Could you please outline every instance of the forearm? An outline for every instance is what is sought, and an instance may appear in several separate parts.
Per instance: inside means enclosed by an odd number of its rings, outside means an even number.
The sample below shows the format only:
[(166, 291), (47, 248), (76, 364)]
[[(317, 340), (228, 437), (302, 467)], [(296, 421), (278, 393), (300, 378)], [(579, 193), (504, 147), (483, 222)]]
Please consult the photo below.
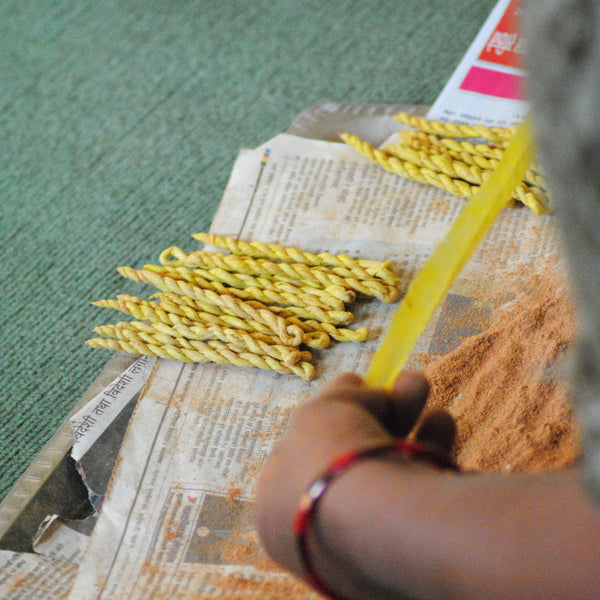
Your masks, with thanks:
[(576, 472), (549, 473), (537, 475), (460, 475), (402, 468), (390, 461), (374, 461), (355, 466), (332, 484), (321, 505), (311, 539), (311, 546), (323, 577), (334, 587), (349, 598), (401, 598), (404, 591), (409, 598), (479, 599), (512, 598), (600, 598), (600, 518), (581, 487)]

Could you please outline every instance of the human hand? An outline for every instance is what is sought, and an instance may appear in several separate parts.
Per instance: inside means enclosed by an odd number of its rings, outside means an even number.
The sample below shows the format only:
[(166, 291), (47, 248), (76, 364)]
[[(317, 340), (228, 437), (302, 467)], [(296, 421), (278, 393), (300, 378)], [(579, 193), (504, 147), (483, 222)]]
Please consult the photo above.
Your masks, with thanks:
[[(429, 391), (428, 381), (421, 374), (405, 372), (398, 377), (392, 392), (364, 387), (361, 378), (353, 374), (343, 374), (327, 384), (318, 395), (295, 410), (284, 435), (265, 464), (259, 477), (257, 488), (257, 512), (259, 531), (264, 546), (273, 559), (297, 575), (303, 576), (303, 568), (296, 548), (293, 525), (299, 499), (313, 480), (323, 472), (332, 460), (345, 452), (386, 444), (411, 433), (422, 414)], [(448, 460), (455, 437), (455, 425), (451, 416), (443, 411), (435, 411), (421, 418), (414, 436), (416, 440), (444, 459)], [(433, 467), (395, 455), (384, 459), (395, 461), (404, 468), (421, 470)]]

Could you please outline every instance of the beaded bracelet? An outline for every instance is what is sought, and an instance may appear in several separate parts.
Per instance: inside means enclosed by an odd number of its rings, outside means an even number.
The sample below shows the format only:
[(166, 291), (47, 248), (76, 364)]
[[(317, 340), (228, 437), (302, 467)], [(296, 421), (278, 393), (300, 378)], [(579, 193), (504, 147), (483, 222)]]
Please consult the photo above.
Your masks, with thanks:
[(391, 443), (360, 450), (351, 450), (335, 458), (324, 472), (313, 481), (301, 497), (295, 516), (294, 529), (297, 547), (304, 567), (306, 580), (316, 591), (328, 597), (332, 600), (345, 600), (330, 589), (317, 573), (314, 563), (308, 551), (307, 535), (323, 496), (333, 481), (353, 465), (363, 460), (380, 456), (392, 452), (396, 452), (413, 458), (422, 460), (444, 469), (459, 471), (458, 466), (448, 458), (443, 457), (429, 449), (419, 442), (401, 438)]

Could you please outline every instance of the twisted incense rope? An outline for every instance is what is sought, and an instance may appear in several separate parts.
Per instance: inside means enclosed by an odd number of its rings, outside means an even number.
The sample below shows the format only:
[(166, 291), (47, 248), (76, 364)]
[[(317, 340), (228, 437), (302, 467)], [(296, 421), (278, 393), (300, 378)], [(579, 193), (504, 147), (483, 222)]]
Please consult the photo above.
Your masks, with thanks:
[(345, 143), (352, 147), (372, 162), (402, 177), (426, 184), (431, 184), (446, 190), (454, 195), (462, 197), (469, 197), (473, 192), (473, 186), (461, 180), (455, 180), (448, 176), (426, 168), (420, 168), (408, 161), (403, 161), (392, 155), (381, 150), (374, 148), (369, 144), (352, 135), (343, 133), (339, 135)]
[(499, 160), (503, 156), (504, 149), (504, 145), (479, 144), (475, 144), (467, 140), (458, 140), (451, 138), (440, 138), (434, 135), (412, 130), (404, 130), (399, 132), (398, 143), (405, 145), (410, 145), (434, 147), (443, 147), (445, 150), (460, 153), (466, 152), (472, 155)]
[(115, 309), (130, 315), (139, 320), (145, 320), (155, 323), (162, 323), (166, 325), (190, 327), (200, 326), (205, 327), (211, 336), (201, 339), (221, 339), (219, 330), (231, 330), (249, 335), (255, 340), (271, 344), (280, 344), (281, 340), (267, 327), (254, 321), (247, 321), (234, 316), (224, 315), (220, 316), (192, 309), (182, 310), (176, 303), (170, 306), (175, 310), (169, 310), (169, 307), (153, 302), (146, 301), (134, 296), (118, 295), (116, 300), (110, 299), (104, 299), (91, 303), (100, 307)]
[(317, 334), (321, 332), (326, 334), (331, 338), (339, 342), (363, 342), (367, 340), (368, 334), (368, 330), (365, 326), (355, 329), (339, 328), (329, 323), (325, 323), (312, 320), (303, 321), (291, 315), (288, 319), (290, 323), (296, 324), (304, 330), (306, 328), (306, 335)]
[(244, 293), (251, 290), (262, 290), (259, 294), (268, 295), (270, 300), (284, 304), (303, 305), (312, 305), (331, 310), (344, 310), (344, 303), (355, 299), (355, 293), (338, 285), (331, 285), (326, 289), (294, 284), (288, 281), (275, 281), (267, 277), (257, 277), (247, 274), (242, 271), (233, 272), (217, 267), (211, 267), (204, 269), (189, 268), (185, 266), (171, 266), (145, 265), (144, 269), (148, 270), (177, 279), (184, 280), (202, 287), (223, 283), (240, 290)]
[[(185, 257), (185, 263), (203, 268), (203, 272), (224, 271), (235, 273), (240, 279), (244, 276), (250, 278), (255, 275), (259, 275), (302, 286), (315, 286), (300, 288), (306, 292), (318, 288), (326, 292), (332, 289), (349, 290), (354, 290), (366, 296), (373, 296), (387, 303), (395, 301), (398, 296), (397, 288), (370, 277), (364, 269), (360, 268), (360, 274), (367, 276), (360, 279), (353, 276), (352, 271), (346, 268), (338, 268), (349, 276), (342, 277), (331, 269), (312, 268), (300, 263), (276, 263), (268, 260), (215, 253), (196, 252)], [(168, 256), (183, 253), (180, 249), (171, 247), (165, 250), (160, 257), (160, 263), (169, 264)], [(178, 272), (185, 270), (185, 266), (172, 267)], [(328, 306), (332, 309), (343, 310), (343, 306)], [(351, 296), (346, 298), (344, 302), (351, 302), (355, 299)], [(161, 272), (154, 268), (154, 272)], [(230, 281), (225, 281), (231, 285)], [(180, 260), (178, 264), (184, 261)]]
[[(230, 315), (219, 316), (197, 310), (171, 300), (164, 295), (160, 304), (143, 300), (134, 296), (118, 295), (116, 300), (104, 299), (92, 303), (97, 306), (115, 309), (139, 319), (174, 327), (184, 337), (193, 337), (197, 339), (218, 339), (226, 342), (239, 344), (235, 337), (242, 338), (247, 334), (255, 342), (276, 345), (282, 344), (282, 340), (267, 327), (253, 320), (246, 320)], [(317, 330), (300, 328), (301, 336), (296, 345), (302, 343), (313, 349), (322, 349), (329, 346), (331, 340), (324, 329)], [(289, 348), (296, 347), (286, 343), (284, 347)], [(289, 324), (298, 325), (289, 319)], [(184, 297), (174, 296), (180, 299)], [(305, 357), (301, 360), (309, 360)]]
[[(504, 156), (505, 147), (496, 145), (476, 144), (466, 140), (457, 140), (450, 138), (442, 138), (414, 131), (400, 131), (398, 139), (398, 143), (389, 145), (384, 149), (394, 154), (394, 150), (397, 145), (408, 146), (415, 150), (420, 150), (430, 153), (444, 154), (464, 161), (469, 164), (474, 164), (487, 169), (495, 169), (497, 162)], [(533, 162), (524, 179), (536, 186), (545, 189), (546, 185), (544, 177), (540, 174), (538, 166)]]
[[(196, 267), (179, 248), (171, 248), (160, 254), (164, 266), (148, 265), (139, 272), (129, 267), (118, 268), (119, 274), (139, 282), (151, 283), (161, 290), (159, 303), (142, 300), (134, 296), (120, 295), (117, 300), (100, 300), (93, 304), (117, 309), (132, 315), (140, 321), (100, 326), (94, 331), (107, 337), (88, 340), (88, 345), (193, 362), (213, 362), (270, 369), (282, 373), (294, 373), (309, 380), (315, 375), (310, 353), (296, 348), (300, 342), (314, 348), (325, 348), (332, 338), (341, 341), (364, 341), (369, 333), (366, 328), (351, 330), (335, 326), (349, 324), (353, 319), (352, 313), (338, 309), (355, 299), (355, 290), (393, 302), (398, 290), (388, 291), (400, 281), (391, 271), (389, 262), (363, 260), (355, 261), (345, 256), (323, 253), (318, 256), (278, 246), (255, 243), (264, 252), (283, 251), (288, 256), (297, 255), (289, 269), (265, 260), (202, 261), (201, 270), (187, 267)], [(249, 291), (247, 302), (232, 294)], [(268, 307), (261, 301), (290, 305)], [(234, 289), (226, 288), (224, 284), (240, 286)], [(229, 244), (230, 238), (219, 238)], [(314, 263), (312, 270), (306, 266)]]
[[(285, 362), (289, 361), (293, 364), (299, 360), (310, 360), (310, 353), (304, 355), (293, 347), (282, 344), (276, 336), (236, 329), (220, 323), (192, 321), (186, 318), (162, 310), (158, 304), (146, 301), (133, 297), (121, 297), (117, 300), (103, 300), (95, 302), (97, 306), (113, 308), (131, 315), (138, 319), (151, 321), (151, 323), (132, 323), (131, 327), (151, 332), (159, 332), (175, 337), (204, 340), (216, 339), (238, 347), (240, 351), (247, 351), (259, 354), (267, 354)], [(129, 298), (135, 298), (136, 302)]]
[[(194, 321), (194, 313), (198, 305), (198, 301), (191, 298), (174, 294), (158, 294), (162, 306), (167, 310), (174, 313), (188, 314), (190, 310), (192, 319)], [(330, 345), (331, 339), (327, 334), (325, 328), (309, 328), (299, 327), (302, 336), (299, 343), (304, 344), (313, 349), (323, 349)], [(250, 327), (258, 331), (264, 331), (264, 326), (252, 320), (243, 320), (236, 316), (223, 314), (220, 318), (224, 321), (239, 329)], [(261, 303), (256, 301), (248, 301), (247, 304), (251, 306), (256, 310), (266, 310), (274, 313), (278, 307), (268, 307)], [(295, 327), (299, 326), (297, 317), (292, 318), (283, 317), (287, 322)], [(294, 313), (289, 313), (291, 317)]]
[(105, 325), (94, 328), (95, 332), (104, 336), (128, 340), (133, 339), (137, 336), (144, 341), (150, 343), (159, 343), (194, 348), (190, 341), (206, 341), (211, 347), (216, 348), (210, 340), (225, 344), (237, 353), (248, 352), (259, 355), (266, 355), (282, 362), (287, 366), (291, 366), (301, 361), (309, 361), (312, 357), (309, 351), (300, 351), (296, 348), (277, 344), (269, 344), (252, 338), (248, 333), (227, 329), (217, 332), (218, 338), (207, 328), (201, 325), (187, 326), (180, 323), (171, 326), (161, 322), (148, 323), (143, 321), (133, 321), (129, 322), (121, 322), (114, 325)]
[[(181, 281), (175, 280), (169, 277), (165, 277), (151, 271), (135, 270), (129, 267), (121, 267), (117, 270), (124, 276), (138, 282), (150, 283), (160, 290), (206, 301), (208, 300), (215, 304), (234, 310), (238, 305), (231, 302), (231, 300), (242, 301), (227, 293), (233, 291), (229, 288), (224, 288), (222, 294)], [(347, 311), (328, 311), (316, 306), (299, 307), (295, 306), (288, 306), (291, 311), (302, 318), (311, 319), (345, 325), (351, 323), (353, 319), (352, 313)], [(282, 336), (282, 332), (278, 331), (278, 335)], [(282, 338), (285, 344), (289, 343)]]
[(395, 149), (394, 155), (403, 160), (408, 161), (419, 167), (423, 167), (442, 172), (451, 177), (463, 179), (472, 183), (481, 184), (482, 180), (482, 168), (472, 165), (468, 165), (461, 161), (454, 161), (445, 155), (437, 154), (431, 154), (421, 151), (417, 151), (404, 146), (400, 146)]
[[(354, 329), (339, 328), (331, 323), (317, 321), (312, 319), (301, 319), (288, 308), (282, 307), (270, 307), (275, 313), (284, 318), (289, 322), (299, 326), (307, 335), (316, 334), (326, 334), (337, 341), (342, 342), (362, 342), (367, 340), (369, 330), (365, 327)], [(250, 302), (257, 308), (261, 307), (260, 303), (256, 302)]]
[[(168, 291), (190, 295), (186, 292), (177, 292), (174, 286), (179, 285), (182, 290), (191, 285), (204, 290), (210, 290), (219, 294), (233, 296), (242, 300), (257, 300), (266, 304), (278, 304), (305, 307), (313, 307), (325, 310), (343, 310), (344, 306), (340, 300), (332, 297), (328, 297), (328, 303), (322, 302), (315, 294), (299, 293), (292, 293), (288, 290), (280, 292), (273, 289), (264, 289), (269, 287), (269, 281), (259, 282), (253, 277), (249, 287), (244, 286), (243, 279), (250, 276), (239, 276), (212, 268), (210, 276), (219, 280), (211, 280), (201, 274), (209, 271), (191, 270), (184, 267), (171, 268), (154, 265), (147, 265), (144, 269), (137, 271), (137, 279), (150, 283), (162, 289), (157, 283), (161, 278), (164, 284), (171, 286)], [(121, 275), (126, 271), (132, 275), (135, 270), (126, 267), (122, 267)], [(237, 287), (226, 287), (223, 282), (232, 285)]]
[[(456, 160), (446, 154), (442, 154), (419, 151), (400, 145), (396, 145), (391, 153), (399, 158), (410, 162), (419, 167), (423, 167), (439, 171), (453, 178), (459, 178), (475, 184), (480, 185), (490, 176), (493, 168), (484, 169), (475, 164), (468, 164), (461, 160)], [(543, 191), (536, 187), (530, 187), (521, 182), (515, 189), (515, 196), (525, 204), (530, 204), (536, 200), (543, 205), (546, 213), (547, 207)]]
[(255, 309), (250, 304), (228, 295), (220, 295), (211, 290), (204, 290), (196, 286), (191, 286), (184, 282), (177, 282), (168, 278), (163, 278), (157, 274), (149, 272), (144, 272), (144, 277), (137, 271), (128, 267), (122, 267), (117, 270), (124, 276), (139, 282), (145, 282), (150, 283), (162, 291), (185, 295), (199, 300), (207, 305), (212, 305), (227, 311), (231, 314), (244, 318), (248, 318), (264, 324), (287, 345), (296, 346), (301, 342), (302, 332), (297, 326), (288, 324), (284, 319), (267, 310)]
[(222, 249), (229, 250), (232, 254), (257, 258), (262, 258), (292, 263), (302, 263), (310, 266), (343, 267), (352, 268), (356, 267), (371, 268), (379, 270), (376, 276), (384, 280), (388, 277), (396, 277), (391, 270), (391, 263), (387, 261), (377, 261), (365, 259), (359, 259), (355, 260), (343, 254), (335, 255), (328, 253), (315, 254), (290, 247), (285, 247), (275, 244), (267, 244), (257, 241), (248, 242), (210, 233), (196, 233), (191, 236), (204, 243)]
[[(401, 158), (406, 157), (406, 160), (411, 160), (403, 152), (402, 148), (409, 148), (418, 152), (424, 152), (429, 155), (440, 155), (445, 156), (452, 160), (462, 161), (468, 165), (474, 165), (486, 170), (492, 171), (496, 168), (504, 153), (504, 148), (490, 146), (483, 144), (474, 145), (469, 142), (462, 142), (451, 139), (441, 139), (416, 132), (405, 131), (400, 133), (398, 143), (386, 146), (383, 150)], [(544, 177), (538, 171), (534, 165), (527, 170), (524, 180), (537, 188), (545, 189), (546, 185)]]
[[(366, 142), (362, 141), (358, 137), (347, 134), (340, 134), (341, 138), (350, 146), (374, 163), (389, 171), (409, 179), (422, 183), (427, 183), (445, 190), (456, 196), (468, 198), (477, 190), (478, 186), (469, 184), (461, 179), (455, 179), (445, 173), (441, 173), (428, 168), (419, 167), (410, 162), (401, 160), (395, 156), (381, 150), (376, 149)], [(514, 196), (533, 211), (538, 216), (543, 214), (547, 211), (546, 206), (542, 201), (543, 195), (539, 197), (520, 183), (515, 190)]]
[(216, 350), (203, 342), (196, 341), (193, 348), (184, 348), (172, 345), (146, 343), (140, 340), (120, 340), (109, 338), (93, 338), (85, 342), (95, 348), (106, 348), (123, 351), (133, 354), (139, 354), (179, 360), (185, 362), (212, 362), (220, 364), (228, 364), (272, 370), (284, 374), (295, 374), (306, 380), (313, 379), (315, 371), (314, 366), (307, 362), (300, 362), (292, 366), (288, 366), (268, 356), (263, 357), (249, 353), (237, 353), (230, 350)]
[(448, 138), (481, 138), (493, 143), (501, 143), (509, 140), (513, 135), (516, 129), (515, 127), (505, 128), (490, 128), (480, 125), (474, 125), (474, 126), (450, 123), (443, 123), (436, 121), (431, 121), (419, 116), (412, 116), (405, 113), (398, 113), (394, 118), (400, 123), (426, 133)]
[[(311, 266), (304, 263), (278, 263), (261, 258), (231, 254), (213, 253), (202, 251), (186, 253), (175, 245), (164, 250), (160, 255), (159, 260), (164, 266), (192, 266), (202, 268), (218, 267), (231, 272), (278, 278), (284, 280), (309, 282), (319, 285), (328, 290), (330, 285), (327, 281), (316, 276), (316, 272), (326, 273), (345, 278), (353, 278), (359, 280), (380, 280), (389, 285), (394, 286), (399, 285), (399, 278), (387, 268), (377, 267), (364, 267), (357, 265), (353, 267), (341, 266), (328, 268), (323, 266)], [(350, 303), (354, 301), (354, 297), (350, 295), (346, 298), (342, 298), (345, 302)]]
[[(397, 287), (401, 280), (389, 269), (368, 268), (362, 269), (362, 268), (334, 267), (315, 266), (310, 268), (314, 271), (319, 271), (327, 273), (331, 273), (343, 278), (354, 278), (361, 280), (382, 282), (390, 286)], [(365, 275), (369, 276), (368, 279)]]

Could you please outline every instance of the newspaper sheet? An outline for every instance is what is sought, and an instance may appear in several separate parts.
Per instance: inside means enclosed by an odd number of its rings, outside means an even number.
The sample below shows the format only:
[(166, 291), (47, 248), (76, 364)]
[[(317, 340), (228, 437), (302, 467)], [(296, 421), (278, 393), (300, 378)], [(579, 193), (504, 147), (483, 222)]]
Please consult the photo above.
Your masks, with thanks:
[(500, 0), (486, 21), (465, 55), (427, 115), (430, 120), (450, 121), (506, 127), (520, 123), (529, 111), (524, 92), (525, 72), (523, 67), (524, 41), (519, 25), (521, 0)]
[[(264, 460), (285, 428), (289, 415), (327, 380), (342, 371), (364, 373), (396, 306), (362, 299), (353, 307), (356, 326), (367, 326), (372, 333), (366, 343), (340, 343), (316, 353), (317, 377), (314, 382), (254, 369), (158, 360), (131, 420), (103, 507), (73, 587), (70, 600), (166, 598), (310, 598), (312, 594), (304, 585), (277, 569), (260, 548), (253, 513), (255, 479)], [(344, 145), (283, 134), (258, 149), (241, 151), (211, 229), (216, 233), (353, 256), (391, 261), (402, 280), (402, 293), (452, 223), (465, 202), (435, 188), (407, 181), (376, 167)], [(536, 218), (527, 208), (506, 208), (466, 267), (416, 347), (410, 364), (417, 367), (428, 355), (449, 351), (449, 337), (436, 334), (443, 319), (452, 320), (452, 309), (466, 311), (491, 290), (514, 292), (514, 273), (533, 272), (557, 254), (551, 217)]]

